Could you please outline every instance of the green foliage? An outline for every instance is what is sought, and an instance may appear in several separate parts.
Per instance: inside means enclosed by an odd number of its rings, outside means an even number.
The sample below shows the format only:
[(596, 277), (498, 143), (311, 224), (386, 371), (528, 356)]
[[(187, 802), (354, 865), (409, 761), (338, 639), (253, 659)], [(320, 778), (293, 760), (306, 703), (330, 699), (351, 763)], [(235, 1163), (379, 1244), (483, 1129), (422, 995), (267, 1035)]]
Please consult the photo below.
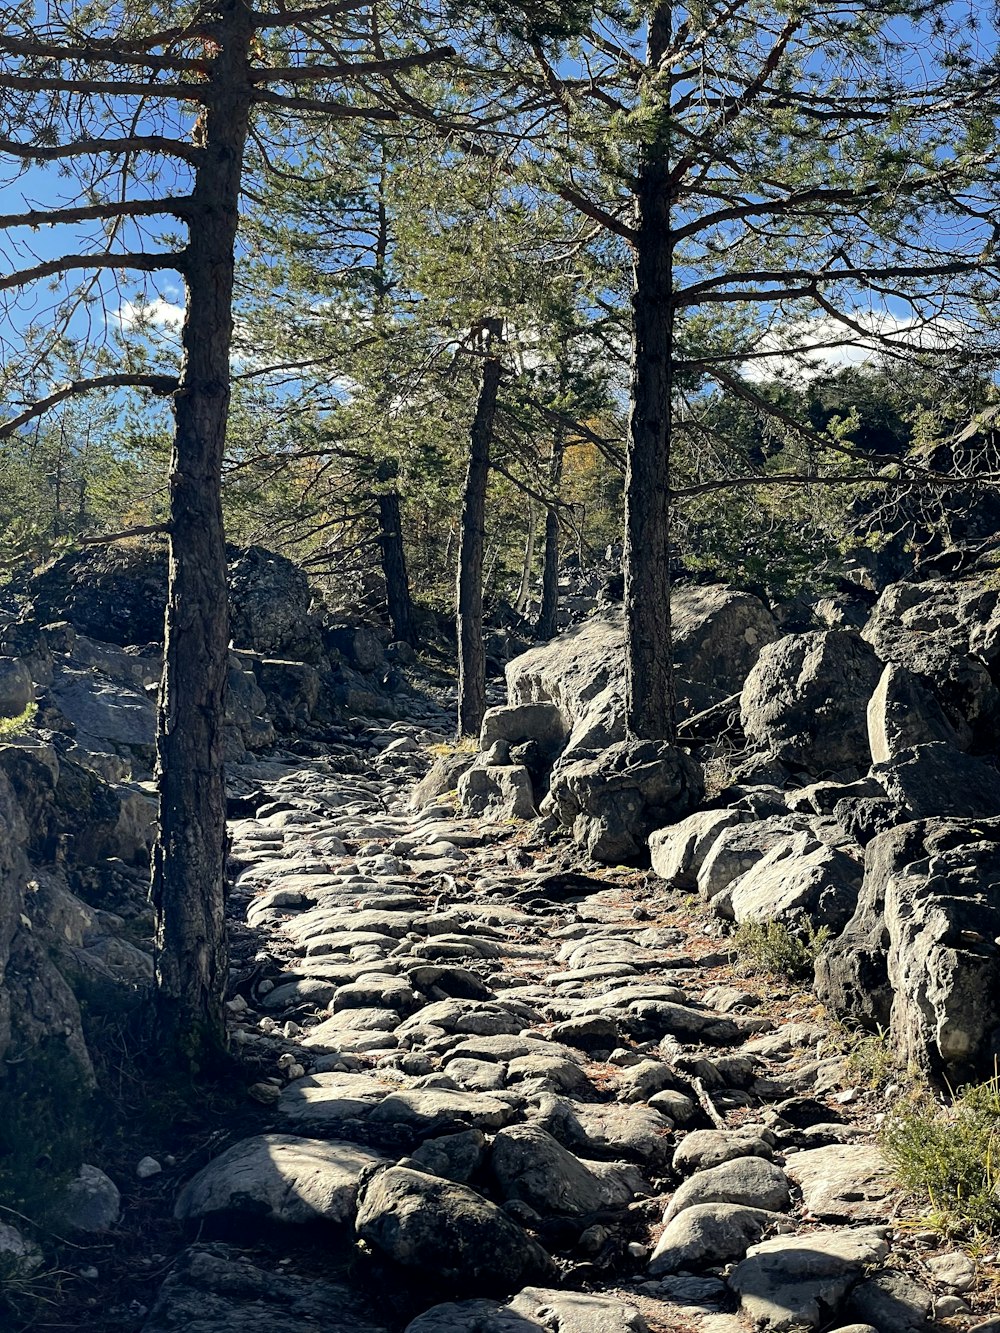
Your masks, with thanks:
[(899, 1078), (901, 1073), (899, 1062), (886, 1030), (880, 1028), (876, 1033), (851, 1033), (848, 1041), (847, 1062), (847, 1075), (852, 1082), (864, 1085), (874, 1091), (878, 1091)]
[(7, 741), (24, 733), (31, 728), (38, 711), (38, 705), (32, 700), (18, 716), (7, 718), (0, 718), (0, 741)]
[(808, 921), (800, 930), (793, 930), (777, 920), (740, 922), (733, 934), (732, 941), (738, 955), (737, 969), (745, 973), (780, 974), (794, 981), (806, 980), (812, 977), (816, 957), (833, 934), (828, 926), (816, 928)]
[(1000, 1073), (983, 1084), (964, 1087), (950, 1106), (941, 1106), (927, 1094), (892, 1117), (881, 1133), (882, 1149), (902, 1184), (930, 1204), (931, 1215), (945, 1232), (969, 1235), (1000, 1233)]

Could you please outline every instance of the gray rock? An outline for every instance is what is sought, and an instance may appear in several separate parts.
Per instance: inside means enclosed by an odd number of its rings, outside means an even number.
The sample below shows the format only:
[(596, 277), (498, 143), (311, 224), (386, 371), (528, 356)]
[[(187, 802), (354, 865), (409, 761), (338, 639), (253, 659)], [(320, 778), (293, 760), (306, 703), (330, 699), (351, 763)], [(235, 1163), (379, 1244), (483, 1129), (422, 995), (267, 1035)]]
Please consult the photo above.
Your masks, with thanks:
[(27, 1276), (36, 1271), (43, 1262), (44, 1256), (42, 1250), (14, 1227), (4, 1222), (0, 1222), (0, 1264), (6, 1276)]
[(527, 1287), (506, 1305), (491, 1301), (475, 1300), (437, 1305), (410, 1323), (404, 1333), (537, 1333), (541, 1330), (557, 1330), (561, 1333), (648, 1333), (648, 1327), (638, 1310), (616, 1297)]
[(683, 1176), (714, 1167), (734, 1159), (754, 1156), (770, 1161), (774, 1154), (774, 1137), (768, 1130), (744, 1129), (737, 1128), (729, 1130), (696, 1130), (687, 1134), (676, 1149), (672, 1163), (674, 1171)]
[(863, 876), (861, 848), (852, 852), (825, 844), (807, 832), (802, 832), (777, 845), (729, 887), (728, 910), (735, 922), (777, 920), (789, 925), (797, 925), (806, 919), (815, 926), (829, 926), (836, 934), (843, 929), (855, 911)]
[(923, 1262), (935, 1281), (955, 1292), (967, 1292), (975, 1286), (977, 1272), (976, 1266), (972, 1259), (962, 1251), (952, 1251), (937, 1255), (929, 1256)]
[(466, 1287), (510, 1290), (533, 1278), (553, 1275), (553, 1263), (547, 1254), (498, 1207), (466, 1186), (396, 1165), (368, 1182), (361, 1194), (356, 1222), (358, 1235), (400, 1265)]
[(883, 669), (873, 650), (853, 631), (833, 630), (791, 635), (765, 647), (745, 683), (741, 699), (741, 719), (748, 741), (777, 756), (783, 763), (819, 777), (832, 772), (859, 776), (869, 765), (867, 707)]
[(560, 1333), (647, 1333), (647, 1325), (637, 1309), (619, 1298), (607, 1295), (590, 1295), (576, 1292), (527, 1287), (512, 1300), (509, 1307), (515, 1313), (544, 1328), (558, 1329)]
[(873, 1321), (880, 1333), (913, 1333), (931, 1328), (930, 1315), (934, 1304), (932, 1294), (909, 1275), (898, 1271), (888, 1270), (870, 1276), (851, 1291), (844, 1312), (846, 1317)]
[(657, 1242), (649, 1266), (650, 1276), (657, 1277), (704, 1265), (714, 1267), (729, 1260), (743, 1257), (749, 1245), (758, 1242), (767, 1229), (789, 1224), (778, 1213), (731, 1203), (706, 1203), (689, 1207), (672, 1219)]
[(87, 670), (75, 670), (64, 666), (58, 670), (50, 690), (51, 697), (62, 716), (73, 726), (76, 742), (82, 749), (97, 752), (137, 753), (148, 757), (154, 740), (156, 708), (152, 697), (138, 689)]
[(1000, 696), (990, 674), (998, 654), (998, 589), (989, 585), (990, 575), (972, 575), (968, 578), (899, 583), (883, 590), (862, 633), (883, 661), (901, 664), (934, 691), (963, 749), (973, 744), (985, 749), (996, 749)]
[(723, 1203), (738, 1204), (778, 1213), (789, 1207), (790, 1199), (788, 1180), (783, 1170), (776, 1164), (754, 1156), (731, 1159), (717, 1166), (697, 1172), (686, 1180), (673, 1195), (664, 1215), (664, 1222), (668, 1223), (686, 1209), (700, 1204)]
[(368, 1123), (374, 1125), (403, 1125), (420, 1134), (430, 1133), (454, 1122), (460, 1122), (491, 1132), (509, 1124), (514, 1117), (514, 1111), (506, 1101), (481, 1093), (468, 1093), (440, 1088), (412, 1088), (394, 1092), (380, 1102), (367, 1116)]
[(486, 1152), (486, 1141), (482, 1132), (475, 1128), (427, 1139), (410, 1154), (410, 1161), (419, 1165), (421, 1169), (460, 1183), (468, 1183), (484, 1163)]
[(297, 1127), (334, 1128), (345, 1120), (362, 1119), (367, 1116), (373, 1107), (394, 1091), (394, 1087), (370, 1075), (346, 1073), (332, 1071), (314, 1074), (293, 1081), (282, 1091), (277, 1107), (279, 1115)]
[(928, 690), (904, 667), (891, 662), (886, 667), (868, 705), (867, 717), (871, 757), (874, 765), (891, 761), (902, 751), (923, 744), (941, 741), (958, 747), (959, 738), (934, 695)]
[(30, 671), (23, 661), (12, 657), (0, 656), (0, 717), (8, 718), (21, 716), (34, 698), (34, 685)]
[(903, 812), (903, 818), (914, 819), (931, 817), (988, 818), (1000, 815), (1000, 772), (990, 763), (966, 754), (943, 742), (935, 742), (899, 752), (890, 762), (873, 765), (872, 775)]
[(779, 1333), (817, 1328), (827, 1323), (859, 1276), (869, 1266), (885, 1260), (889, 1247), (877, 1229), (824, 1230), (824, 1231), (778, 1237), (753, 1246), (727, 1279), (731, 1289), (739, 1296), (742, 1314), (754, 1325)]
[[(624, 739), (624, 633), (621, 612), (613, 612), (606, 618), (594, 616), (546, 644), (534, 648), (509, 662), (506, 669), (509, 703), (548, 702), (557, 705), (573, 726), (565, 754), (606, 747)], [(778, 634), (774, 620), (759, 598), (721, 585), (675, 588), (671, 597), (672, 639), (683, 715), (698, 712), (739, 690), (762, 647)]]
[(120, 1219), (120, 1193), (113, 1181), (101, 1169), (84, 1163), (75, 1179), (66, 1186), (54, 1208), (60, 1226), (86, 1234), (102, 1234), (111, 1230)]
[(809, 830), (812, 822), (805, 816), (784, 814), (749, 823), (741, 822), (732, 824), (722, 829), (707, 851), (697, 876), (698, 894), (704, 900), (710, 902), (728, 889), (731, 884), (749, 871), (773, 849), (786, 843), (795, 833)]
[(887, 1166), (878, 1146), (866, 1144), (836, 1144), (798, 1152), (789, 1157), (786, 1166), (787, 1175), (799, 1185), (807, 1211), (819, 1220), (830, 1222), (874, 1222), (886, 1217), (886, 1196), (894, 1188)]
[(437, 758), (428, 772), (412, 790), (410, 797), (410, 808), (415, 811), (421, 810), (457, 789), (459, 779), (471, 767), (475, 760), (475, 755), (468, 751), (457, 750)]
[(458, 780), (458, 796), (463, 811), (469, 815), (481, 816), (485, 815), (495, 819), (531, 819), (536, 817), (533, 788), (530, 775), (524, 765), (482, 766), (475, 765), (465, 771)]
[(858, 910), (842, 940), (816, 967), (819, 995), (838, 1013), (889, 1027), (892, 1044), (902, 1061), (929, 1069), (955, 1083), (990, 1077), (1000, 1026), (1000, 956), (992, 943), (1000, 934), (1000, 908), (990, 887), (1000, 883), (1000, 819), (971, 821), (931, 819), (906, 824), (875, 837), (866, 850), (866, 873)]
[(492, 1145), (490, 1167), (503, 1199), (521, 1201), (543, 1214), (578, 1217), (610, 1210), (623, 1210), (638, 1196), (650, 1192), (636, 1168), (619, 1163), (591, 1162), (586, 1164), (569, 1152), (538, 1125), (511, 1126), (497, 1134)]
[(723, 831), (732, 826), (748, 822), (751, 817), (748, 812), (730, 809), (697, 811), (678, 823), (654, 831), (648, 838), (653, 872), (663, 879), (681, 886), (694, 886), (705, 859)]
[(339, 1224), (352, 1221), (359, 1178), (364, 1171), (386, 1160), (370, 1149), (343, 1142), (302, 1138), (279, 1134), (264, 1134), (240, 1141), (201, 1170), (182, 1188), (174, 1209), (177, 1220), (195, 1220), (215, 1213), (240, 1212), (291, 1225), (319, 1220)]
[(544, 753), (554, 755), (566, 741), (570, 730), (566, 716), (556, 704), (541, 702), (490, 708), (485, 713), (480, 735), (480, 749), (487, 752), (498, 740), (513, 745), (531, 740), (538, 742)]
[(612, 864), (643, 855), (649, 834), (654, 829), (686, 815), (702, 796), (702, 781), (699, 768), (684, 752), (661, 742), (619, 742), (595, 757), (566, 763), (564, 758), (553, 771), (549, 793), (542, 806), (556, 813), (562, 825), (572, 830), (573, 838), (596, 860)]
[(671, 1121), (653, 1107), (617, 1103), (591, 1104), (553, 1097), (541, 1102), (537, 1122), (562, 1143), (571, 1148), (581, 1150), (585, 1156), (602, 1156), (613, 1153), (661, 1170), (669, 1159)]
[(324, 1333), (387, 1333), (385, 1327), (372, 1322), (362, 1300), (348, 1287), (262, 1270), (237, 1251), (220, 1244), (192, 1246), (176, 1259), (145, 1324), (142, 1333), (302, 1333), (303, 1327), (321, 1327)]

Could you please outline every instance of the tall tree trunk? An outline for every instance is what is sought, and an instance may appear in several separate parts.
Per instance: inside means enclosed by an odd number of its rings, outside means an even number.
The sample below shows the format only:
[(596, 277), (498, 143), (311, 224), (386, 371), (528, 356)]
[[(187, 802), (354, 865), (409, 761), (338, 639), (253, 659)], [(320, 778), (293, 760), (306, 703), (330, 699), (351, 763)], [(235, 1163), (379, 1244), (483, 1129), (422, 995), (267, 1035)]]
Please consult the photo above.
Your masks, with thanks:
[[(541, 599), (536, 631), (539, 638), (545, 640), (553, 639), (557, 630), (558, 602), (558, 585), (560, 562), (560, 527), (558, 510), (551, 504), (546, 513)], [(558, 496), (561, 482), (565, 442), (565, 434), (562, 426), (557, 426), (553, 437), (548, 472), (548, 483), (550, 492), (554, 498)]]
[[(637, 232), (634, 261), (632, 374), (625, 499), (625, 553), (626, 728), (630, 738), (646, 740), (675, 738), (675, 701), (670, 622), (670, 451), (674, 312), (672, 287), (673, 247), (671, 224), (669, 125), (642, 149), (635, 195)], [(654, 73), (669, 45), (670, 7), (658, 4), (650, 18), (647, 68)]]
[(484, 354), (481, 385), (470, 435), (470, 458), (463, 491), (457, 583), (458, 695), (458, 736), (478, 736), (485, 711), (485, 652), (483, 638), (483, 577), (486, 499), (495, 413), (501, 375), (501, 358), (492, 350), (503, 329), (501, 320), (492, 317), (483, 320), (481, 342)]
[[(378, 494), (379, 536), (382, 569), (386, 585), (387, 607), (393, 639), (413, 644), (414, 640), (411, 599), (402, 532), (400, 497), (396, 488)], [(388, 473), (378, 479), (388, 482), (392, 474)]]
[(529, 499), (522, 571), (514, 608), (518, 615), (523, 615), (527, 607), (530, 598), (531, 580), (537, 530), (537, 516), (534, 503)]
[(157, 759), (160, 829), (154, 856), (152, 896), (156, 914), (156, 969), (159, 1054), (180, 1067), (196, 1073), (226, 1048), (223, 998), (228, 969), (224, 919), (225, 801), (223, 761), (224, 700), (228, 660), (228, 619), (225, 545), (221, 501), (221, 473), (229, 402), (234, 258), (242, 164), (250, 110), (249, 52), (252, 33), (251, 12), (242, 0), (228, 0), (217, 9), (217, 53), (211, 76), (213, 91), (200, 127), (203, 154), (197, 166), (193, 194), (195, 208), (183, 270), (187, 296), (182, 338), (184, 356), (175, 404), (175, 432), (170, 475), (170, 549), (164, 668), (158, 708)]

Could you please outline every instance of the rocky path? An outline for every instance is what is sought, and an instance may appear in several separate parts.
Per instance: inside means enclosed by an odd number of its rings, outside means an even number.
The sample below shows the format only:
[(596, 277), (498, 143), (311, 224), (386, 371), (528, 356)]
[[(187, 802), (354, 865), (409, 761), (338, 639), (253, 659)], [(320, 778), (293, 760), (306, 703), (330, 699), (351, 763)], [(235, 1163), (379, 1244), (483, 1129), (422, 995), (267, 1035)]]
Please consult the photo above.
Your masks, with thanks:
[(177, 1172), (176, 1214), (196, 1242), (175, 1262), (143, 1327), (146, 1333), (547, 1333), (732, 1333), (747, 1327), (899, 1332), (937, 1326), (993, 1328), (989, 1295), (967, 1257), (899, 1221), (906, 1212), (873, 1142), (871, 1096), (850, 1085), (850, 1071), (811, 999), (770, 982), (735, 978), (727, 945), (685, 899), (645, 872), (593, 869), (562, 844), (539, 848), (530, 825), (463, 820), (448, 795), (413, 811), (411, 791), (448, 731), (444, 715), (367, 730), (316, 760), (291, 759), (233, 770), (241, 816), (232, 823), (234, 950), (233, 1040), (264, 1071), (249, 1092), (262, 1109), (263, 1131), (244, 1138), (224, 1126), (198, 1172)]

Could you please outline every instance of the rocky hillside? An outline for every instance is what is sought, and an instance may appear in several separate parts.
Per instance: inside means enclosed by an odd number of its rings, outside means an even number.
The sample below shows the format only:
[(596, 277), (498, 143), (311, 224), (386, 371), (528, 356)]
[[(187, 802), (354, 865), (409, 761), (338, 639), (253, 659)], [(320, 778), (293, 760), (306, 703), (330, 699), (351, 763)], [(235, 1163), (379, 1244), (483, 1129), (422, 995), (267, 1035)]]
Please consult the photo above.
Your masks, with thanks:
[[(724, 586), (678, 588), (673, 601), (682, 732), (678, 746), (624, 740), (621, 616), (607, 609), (507, 664), (507, 703), (488, 712), (477, 753), (448, 745), (451, 716), (419, 683), (389, 679), (382, 641), (371, 630), (329, 625), (314, 606), (266, 629), (263, 610), (235, 633), (230, 769), (233, 968), (229, 1004), (236, 1072), (198, 1100), (162, 1097), (148, 1053), (119, 1050), (113, 1065), (126, 1125), (103, 1137), (40, 1120), (35, 1138), (0, 1129), (0, 1172), (20, 1189), (17, 1224), (0, 1226), (8, 1306), (23, 1324), (54, 1299), (51, 1327), (149, 1333), (627, 1333), (737, 1333), (748, 1328), (883, 1333), (995, 1327), (1000, 1275), (988, 1240), (965, 1249), (901, 1183), (880, 1131), (914, 1088), (989, 1078), (1000, 1036), (1000, 692), (1000, 577), (986, 558), (962, 572), (784, 609)], [(74, 1105), (107, 1076), (106, 1023), (149, 985), (145, 867), (151, 816), (147, 780), (156, 648), (138, 642), (139, 600), (113, 643), (96, 638), (84, 594), (35, 604), (5, 630), (8, 716), (37, 698), (35, 725), (0, 748), (6, 1095), (43, 1108), (75, 1077)], [(27, 1200), (33, 1172), (50, 1178), (43, 1218)], [(758, 955), (761, 936), (791, 951), (783, 963)], [(282, 566), (258, 552), (253, 583)], [(815, 990), (795, 978), (816, 955)], [(65, 1268), (57, 1298), (43, 1275)]]

